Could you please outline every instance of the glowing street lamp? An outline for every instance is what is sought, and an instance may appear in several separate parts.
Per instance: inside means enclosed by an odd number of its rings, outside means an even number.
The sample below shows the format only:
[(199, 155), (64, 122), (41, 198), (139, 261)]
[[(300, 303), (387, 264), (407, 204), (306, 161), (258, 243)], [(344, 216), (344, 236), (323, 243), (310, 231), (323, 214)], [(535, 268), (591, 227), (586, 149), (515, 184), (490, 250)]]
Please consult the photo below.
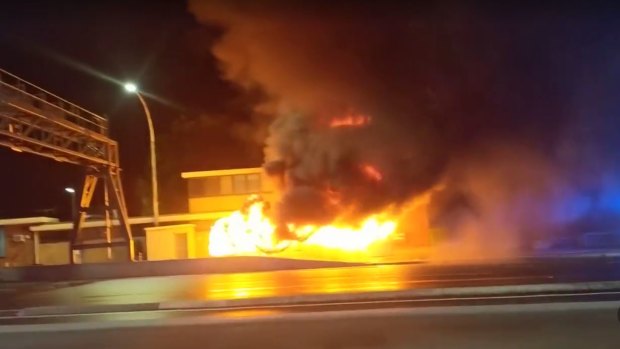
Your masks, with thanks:
[(133, 83), (129, 82), (127, 83), (125, 83), (124, 86), (125, 90), (130, 93), (137, 93), (137, 85)]
[(154, 222), (156, 226), (159, 224), (159, 213), (158, 190), (156, 159), (155, 137), (153, 124), (149, 108), (148, 107), (136, 84), (131, 82), (124, 83), (124, 89), (129, 93), (135, 94), (138, 98), (142, 105), (146, 116), (149, 130), (150, 152), (151, 175), (152, 193), (152, 202)]
[(75, 194), (75, 189), (71, 187), (66, 187), (65, 190), (65, 192), (72, 194)]

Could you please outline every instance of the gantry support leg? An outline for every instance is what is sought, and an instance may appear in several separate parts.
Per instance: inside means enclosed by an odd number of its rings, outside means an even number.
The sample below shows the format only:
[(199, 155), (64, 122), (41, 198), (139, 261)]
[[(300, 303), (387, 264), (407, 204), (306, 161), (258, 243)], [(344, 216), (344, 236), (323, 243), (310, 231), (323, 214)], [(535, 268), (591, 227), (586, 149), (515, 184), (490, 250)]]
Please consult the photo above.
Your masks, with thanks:
[[(112, 259), (112, 247), (121, 245), (126, 246), (127, 260), (134, 261), (134, 243), (127, 210), (122, 189), (120, 175), (117, 170), (110, 168), (104, 170), (106, 172), (89, 173), (85, 176), (84, 185), (81, 193), (79, 205), (79, 211), (74, 221), (74, 227), (70, 242), (69, 256), (71, 264), (76, 264), (75, 251), (91, 248), (108, 248), (108, 257)], [(99, 179), (99, 175), (104, 182), (104, 193), (106, 240), (104, 243), (81, 243), (80, 238), (81, 232)], [(123, 234), (123, 240), (121, 243), (112, 241), (111, 235), (112, 223), (110, 211), (111, 206), (117, 209), (120, 228)], [(110, 191), (112, 200), (110, 201)]]
[[(109, 196), (109, 184), (107, 180), (104, 180), (104, 197), (105, 219), (105, 232), (106, 242), (111, 245), (112, 239), (112, 229), (111, 214), (111, 210)], [(107, 251), (107, 257), (110, 261), (113, 257), (112, 251), (112, 247), (108, 244)]]
[(134, 242), (129, 222), (129, 218), (121, 182), (120, 173), (117, 169), (108, 168), (105, 177), (106, 183), (112, 190), (113, 201), (118, 211), (118, 217), (121, 229), (124, 235), (123, 236), (127, 246), (127, 254), (128, 260), (133, 261), (134, 259)]
[(88, 173), (85, 177), (83, 187), (81, 191), (79, 206), (79, 211), (75, 217), (72, 235), (70, 240), (69, 257), (71, 264), (75, 264), (74, 248), (77, 244), (81, 229), (86, 218), (87, 212), (91, 202), (98, 181), (98, 177), (92, 173)]

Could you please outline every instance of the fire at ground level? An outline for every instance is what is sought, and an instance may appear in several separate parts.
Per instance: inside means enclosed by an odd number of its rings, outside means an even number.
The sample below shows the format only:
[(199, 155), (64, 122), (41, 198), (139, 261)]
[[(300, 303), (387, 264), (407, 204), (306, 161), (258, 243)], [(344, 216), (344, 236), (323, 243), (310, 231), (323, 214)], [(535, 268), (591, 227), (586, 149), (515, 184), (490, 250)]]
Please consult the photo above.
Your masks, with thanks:
[(612, 232), (589, 232), (583, 229), (576, 234), (574, 228), (568, 226), (562, 234), (555, 231), (542, 234), (531, 234), (508, 229), (512, 236), (500, 231), (491, 232), (472, 229), (455, 232), (447, 231), (445, 225), (431, 223), (428, 212), (429, 196), (423, 195), (413, 200), (399, 210), (387, 209), (379, 213), (370, 215), (354, 221), (336, 220), (329, 224), (277, 224), (271, 215), (269, 203), (258, 196), (250, 196), (243, 208), (215, 222), (211, 228), (209, 236), (208, 251), (211, 256), (270, 256), (360, 262), (386, 262), (420, 260), (453, 260), (510, 258), (553, 250), (557, 247), (567, 249), (617, 248), (617, 236)]
[[(391, 257), (415, 259), (423, 257), (422, 251), (429, 248), (428, 230), (423, 213), (424, 199), (414, 199), (406, 209), (399, 211), (389, 208), (382, 212), (354, 220), (337, 219), (328, 224), (308, 224), (276, 223), (271, 214), (270, 205), (259, 196), (255, 195), (249, 197), (243, 208), (215, 222), (210, 230), (208, 251), (211, 256), (269, 255), (286, 256), (293, 256), (319, 259), (357, 261), (385, 261)], [(399, 225), (408, 217), (409, 230), (405, 225)], [(417, 243), (413, 243), (407, 236), (417, 237)], [(416, 211), (419, 218), (414, 222), (412, 218)]]

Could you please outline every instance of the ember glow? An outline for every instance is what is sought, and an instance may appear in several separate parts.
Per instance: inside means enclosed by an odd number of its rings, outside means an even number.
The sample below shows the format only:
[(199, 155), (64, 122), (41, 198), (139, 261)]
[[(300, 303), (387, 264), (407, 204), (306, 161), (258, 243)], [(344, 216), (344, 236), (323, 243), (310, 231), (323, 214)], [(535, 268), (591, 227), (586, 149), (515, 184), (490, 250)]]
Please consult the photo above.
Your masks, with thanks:
[[(396, 233), (397, 223), (396, 219), (387, 214), (381, 214), (371, 215), (363, 219), (357, 224), (336, 221), (328, 225), (306, 225), (296, 226), (290, 223), (286, 228), (277, 226), (268, 215), (269, 211), (266, 203), (256, 196), (248, 198), (248, 203), (245, 208), (215, 222), (211, 229), (208, 248), (210, 256), (220, 256), (268, 254), (281, 252), (296, 244), (319, 247), (336, 252), (365, 252), (373, 245), (387, 240)], [(286, 230), (285, 235), (280, 230)]]
[(333, 118), (330, 123), (330, 127), (334, 128), (339, 127), (359, 127), (364, 126), (369, 124), (371, 119), (369, 116), (357, 114), (352, 114), (352, 113), (342, 117)]
[(366, 164), (361, 167), (365, 175), (370, 179), (377, 182), (381, 181), (383, 178), (383, 176), (380, 171), (375, 168), (374, 166), (367, 164)]

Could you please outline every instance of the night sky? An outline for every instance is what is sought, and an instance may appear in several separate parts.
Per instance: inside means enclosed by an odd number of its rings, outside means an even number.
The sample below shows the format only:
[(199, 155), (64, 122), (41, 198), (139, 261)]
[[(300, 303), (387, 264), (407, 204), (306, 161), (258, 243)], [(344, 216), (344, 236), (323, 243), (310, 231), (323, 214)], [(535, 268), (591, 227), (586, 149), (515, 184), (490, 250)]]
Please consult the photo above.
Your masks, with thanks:
[[(303, 214), (322, 212), (326, 221), (345, 211), (364, 215), (394, 204), (403, 206), (415, 195), (432, 191), (430, 218), (453, 226), (452, 231), (494, 233), (501, 240), (527, 232), (542, 232), (595, 219), (605, 224), (579, 226), (579, 230), (619, 228), (620, 224), (620, 116), (620, 31), (620, 10), (611, 3), (538, 4), (523, 2), (290, 1), (192, 0), (188, 1), (21, 1), (3, 5), (0, 17), (0, 67), (110, 119), (112, 137), (120, 142), (121, 160), (130, 215), (149, 214), (148, 144), (146, 123), (138, 101), (109, 80), (136, 80), (150, 96), (158, 143), (162, 213), (186, 211), (186, 191), (179, 172), (263, 165), (263, 160), (289, 179), (277, 209), (285, 220), (316, 220)], [(70, 202), (62, 188), (79, 184), (82, 169), (1, 149), (0, 154), (0, 217), (40, 215), (67, 216)], [(333, 130), (326, 121), (348, 113), (370, 115), (372, 123), (357, 130)], [(380, 183), (370, 182), (359, 170), (361, 163), (373, 164), (384, 176)], [(337, 211), (327, 206), (324, 193), (335, 188), (344, 203)]]
[[(241, 142), (229, 132), (231, 123), (243, 123), (249, 118), (243, 98), (233, 85), (220, 79), (215, 62), (209, 51), (210, 43), (219, 33), (217, 29), (198, 24), (187, 10), (185, 1), (16, 1), (3, 3), (0, 19), (0, 67), (100, 115), (106, 115), (111, 125), (111, 137), (119, 142), (125, 187), (130, 214), (149, 213), (148, 133), (143, 111), (136, 98), (126, 95), (121, 87), (96, 76), (102, 74), (117, 80), (136, 80), (145, 92), (157, 97), (149, 101), (158, 139), (161, 192), (166, 197), (161, 204), (162, 212), (182, 212), (186, 209), (184, 184), (180, 178), (180, 171), (260, 165), (260, 146), (256, 143)], [(83, 173), (81, 168), (30, 155), (16, 153), (2, 147), (0, 151), (0, 217), (47, 215), (67, 217), (70, 201), (63, 189), (67, 186), (79, 186)], [(171, 128), (178, 131), (171, 136)]]

